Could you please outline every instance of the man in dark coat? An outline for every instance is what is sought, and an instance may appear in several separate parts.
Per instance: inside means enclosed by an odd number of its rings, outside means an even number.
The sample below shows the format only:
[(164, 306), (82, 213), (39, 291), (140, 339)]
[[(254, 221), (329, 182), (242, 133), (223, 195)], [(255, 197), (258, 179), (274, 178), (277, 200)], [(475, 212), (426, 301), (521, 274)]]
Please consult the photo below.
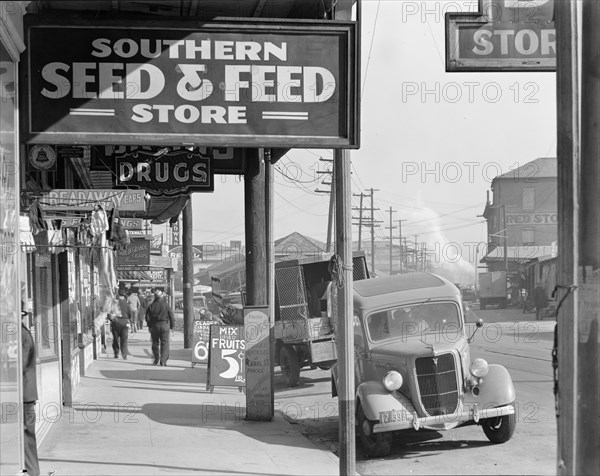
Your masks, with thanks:
[(118, 358), (120, 349), (123, 359), (127, 360), (128, 352), (128, 338), (130, 327), (130, 310), (124, 295), (120, 294), (117, 309), (118, 309), (117, 314), (109, 314), (108, 318), (111, 323), (111, 330), (113, 337), (112, 347), (114, 352), (114, 358)]
[(24, 452), (25, 468), (28, 474), (34, 476), (40, 475), (35, 428), (36, 419), (35, 406), (38, 397), (36, 375), (36, 363), (35, 346), (33, 338), (25, 322), (28, 316), (28, 312), (22, 311), (22, 329), (21, 336), (23, 367), (23, 407), (24, 429)]
[(169, 356), (169, 345), (170, 331), (174, 329), (175, 323), (174, 313), (165, 301), (163, 291), (157, 288), (154, 293), (154, 300), (148, 307), (146, 311), (146, 320), (152, 339), (153, 365), (157, 365), (160, 361), (160, 366), (166, 366)]

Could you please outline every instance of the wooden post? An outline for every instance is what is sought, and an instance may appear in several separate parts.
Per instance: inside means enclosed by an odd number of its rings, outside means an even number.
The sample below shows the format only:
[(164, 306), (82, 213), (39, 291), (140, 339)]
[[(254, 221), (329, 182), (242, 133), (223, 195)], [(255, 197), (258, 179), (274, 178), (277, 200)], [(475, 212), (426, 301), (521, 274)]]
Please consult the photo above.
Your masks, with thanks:
[(600, 356), (599, 352), (600, 336), (599, 326), (600, 316), (600, 141), (600, 58), (598, 52), (600, 45), (600, 3), (596, 0), (583, 0), (582, 7), (581, 128), (580, 206), (579, 223), (580, 227), (578, 285), (578, 308), (577, 312), (578, 328), (578, 345), (576, 359), (578, 371), (578, 421), (576, 427), (576, 454), (575, 473), (585, 475), (600, 474)]
[(184, 332), (184, 348), (190, 348), (193, 344), (193, 324), (194, 318), (193, 295), (194, 272), (193, 265), (193, 217), (192, 200), (190, 195), (187, 205), (182, 209), (182, 231), (183, 235), (182, 240), (183, 284), (183, 308), (184, 318), (183, 322)]
[[(266, 228), (272, 226), (267, 219), (270, 215), (272, 205), (269, 201), (268, 195), (271, 191), (270, 183), (272, 172), (266, 181), (266, 166), (264, 160), (264, 149), (247, 149), (247, 166), (245, 176), (245, 230), (246, 252), (246, 306), (266, 306), (269, 301), (270, 284), (267, 263), (267, 252), (272, 253)], [(271, 420), (274, 414), (274, 404), (272, 380), (272, 350), (267, 364), (270, 373), (267, 377), (268, 382), (262, 381), (256, 383), (247, 376), (246, 399), (246, 420)], [(246, 358), (252, 358), (248, 353), (248, 348)], [(269, 335), (273, 335), (270, 329)]]
[(557, 356), (558, 366), (555, 384), (558, 391), (557, 400), (557, 473), (562, 476), (576, 474), (575, 468), (578, 382), (576, 359), (577, 347), (577, 302), (567, 288), (571, 285), (577, 285), (576, 263), (579, 252), (579, 245), (577, 237), (579, 223), (578, 204), (579, 182), (579, 108), (578, 67), (577, 4), (573, 2), (561, 2), (555, 2), (557, 47), (557, 151), (558, 209), (559, 213), (558, 232), (558, 271), (557, 282), (562, 286), (557, 295), (558, 302), (564, 298), (557, 320), (558, 351)]

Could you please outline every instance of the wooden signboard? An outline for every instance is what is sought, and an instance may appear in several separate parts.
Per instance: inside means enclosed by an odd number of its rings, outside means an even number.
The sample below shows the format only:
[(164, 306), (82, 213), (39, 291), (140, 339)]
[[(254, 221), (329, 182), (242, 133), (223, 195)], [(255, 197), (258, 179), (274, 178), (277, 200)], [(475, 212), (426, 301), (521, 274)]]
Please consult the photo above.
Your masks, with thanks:
[(254, 421), (259, 420), (272, 421), (274, 404), (273, 385), (273, 365), (271, 355), (270, 325), (268, 307), (264, 306), (246, 306), (244, 310), (244, 318), (246, 345), (246, 382), (247, 418)]
[(197, 363), (204, 363), (208, 362), (209, 350), (210, 326), (214, 324), (214, 321), (204, 320), (194, 320), (193, 331), (193, 338), (192, 367)]
[(212, 325), (210, 329), (209, 361), (208, 368), (207, 390), (213, 391), (215, 386), (229, 386), (238, 387), (241, 393), (244, 389), (246, 384), (245, 375), (245, 349), (244, 326), (226, 325)]

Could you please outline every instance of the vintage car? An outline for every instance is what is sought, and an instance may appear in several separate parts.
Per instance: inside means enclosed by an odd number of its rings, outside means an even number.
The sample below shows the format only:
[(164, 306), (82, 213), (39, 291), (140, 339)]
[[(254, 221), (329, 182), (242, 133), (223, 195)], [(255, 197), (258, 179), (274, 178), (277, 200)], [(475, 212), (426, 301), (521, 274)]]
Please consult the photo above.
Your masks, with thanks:
[[(366, 455), (374, 458), (390, 454), (393, 431), (411, 429), (449, 430), (467, 424), (478, 424), (492, 443), (502, 443), (511, 439), (516, 427), (514, 386), (508, 371), (501, 365), (489, 364), (483, 359), (470, 357), (469, 342), (483, 321), (479, 320), (469, 338), (465, 324), (465, 314), (460, 292), (454, 284), (439, 276), (426, 273), (414, 273), (354, 282), (354, 339), (357, 435)], [(336, 397), (337, 365), (332, 370), (332, 393)]]

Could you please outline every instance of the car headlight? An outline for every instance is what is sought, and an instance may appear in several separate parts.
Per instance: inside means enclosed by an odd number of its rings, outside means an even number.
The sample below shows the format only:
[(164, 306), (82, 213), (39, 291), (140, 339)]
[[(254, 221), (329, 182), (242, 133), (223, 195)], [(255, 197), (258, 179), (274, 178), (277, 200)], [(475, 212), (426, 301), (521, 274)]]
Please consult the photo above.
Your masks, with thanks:
[(487, 361), (481, 358), (476, 358), (471, 362), (470, 371), (472, 375), (478, 378), (482, 378), (488, 374), (489, 368)]
[(391, 392), (397, 390), (401, 387), (403, 383), (403, 379), (400, 373), (392, 370), (385, 375), (383, 379), (383, 384), (386, 389)]

